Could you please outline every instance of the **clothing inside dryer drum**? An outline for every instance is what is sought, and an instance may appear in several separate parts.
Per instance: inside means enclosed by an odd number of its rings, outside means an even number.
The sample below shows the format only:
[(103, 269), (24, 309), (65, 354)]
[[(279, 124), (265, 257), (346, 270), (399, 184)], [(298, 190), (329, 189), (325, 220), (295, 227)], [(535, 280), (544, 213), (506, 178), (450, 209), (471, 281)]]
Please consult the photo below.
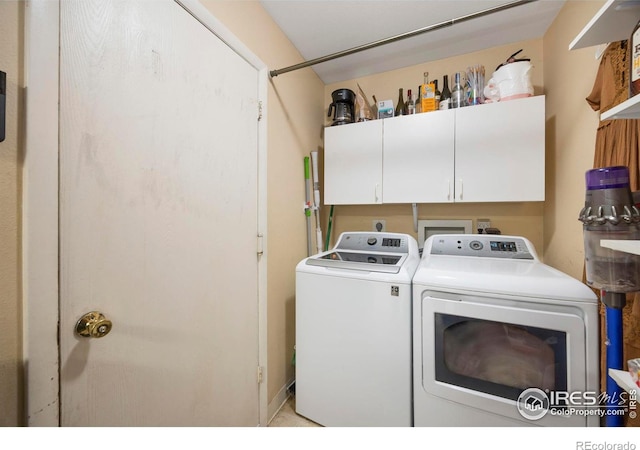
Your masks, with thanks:
[[(556, 382), (558, 375), (557, 370), (563, 371), (558, 365), (562, 365), (557, 353), (558, 344), (563, 348), (563, 343), (559, 341), (557, 332), (510, 324), (476, 319), (460, 318), (465, 320), (458, 321), (443, 329), (443, 347), (444, 365), (452, 373), (498, 385), (521, 389), (532, 387), (554, 390), (559, 388)], [(485, 392), (486, 389), (476, 388)]]

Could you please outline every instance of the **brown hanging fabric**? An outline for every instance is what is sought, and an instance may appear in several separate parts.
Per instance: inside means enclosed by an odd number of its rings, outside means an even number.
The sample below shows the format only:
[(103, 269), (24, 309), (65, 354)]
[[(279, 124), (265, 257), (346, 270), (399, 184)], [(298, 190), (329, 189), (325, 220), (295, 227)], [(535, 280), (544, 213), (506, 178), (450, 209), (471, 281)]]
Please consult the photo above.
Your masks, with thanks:
[[(630, 174), (630, 183), (632, 191), (640, 190), (640, 169), (638, 156), (640, 152), (639, 138), (640, 134), (640, 120), (634, 119), (600, 120), (596, 135), (596, 143), (593, 168), (614, 166), (619, 165), (628, 166)], [(629, 87), (628, 80), (629, 73), (627, 41), (618, 41), (610, 44), (603, 54), (598, 70), (592, 92), (586, 99), (594, 111), (600, 111), (601, 114), (627, 100)]]
[[(629, 170), (631, 191), (640, 191), (640, 140), (640, 120), (635, 119), (600, 120), (597, 130), (593, 168), (616, 166), (627, 166)], [(629, 55), (627, 41), (618, 41), (610, 44), (603, 53), (592, 91), (586, 99), (593, 110), (602, 113), (627, 100), (629, 89), (629, 66), (628, 61)], [(624, 368), (626, 371), (626, 360), (640, 357), (640, 293), (629, 293), (627, 297), (627, 303), (623, 311), (624, 341)], [(604, 344), (604, 308), (601, 302), (600, 306), (601, 324), (601, 381), (604, 392), (606, 376), (606, 348)], [(630, 419), (625, 416), (625, 421), (628, 426), (639, 426), (640, 419)]]

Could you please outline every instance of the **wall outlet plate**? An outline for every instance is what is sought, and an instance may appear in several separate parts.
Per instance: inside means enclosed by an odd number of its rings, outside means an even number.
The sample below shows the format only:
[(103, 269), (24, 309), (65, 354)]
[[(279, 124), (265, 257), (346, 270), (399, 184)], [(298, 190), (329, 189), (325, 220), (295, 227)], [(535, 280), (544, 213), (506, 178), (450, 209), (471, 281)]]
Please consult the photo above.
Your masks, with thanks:
[(490, 219), (477, 219), (476, 222), (476, 231), (480, 234), (486, 233), (486, 229), (491, 227), (491, 224)]
[(373, 228), (373, 231), (381, 232), (386, 231), (386, 221), (383, 219), (374, 219), (372, 223)]

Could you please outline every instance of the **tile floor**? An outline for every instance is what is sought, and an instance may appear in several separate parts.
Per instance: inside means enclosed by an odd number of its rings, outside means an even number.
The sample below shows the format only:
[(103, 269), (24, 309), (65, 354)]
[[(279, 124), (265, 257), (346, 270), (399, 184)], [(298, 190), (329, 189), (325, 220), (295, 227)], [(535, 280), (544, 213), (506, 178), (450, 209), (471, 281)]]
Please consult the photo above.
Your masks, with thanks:
[(291, 395), (289, 398), (269, 423), (268, 427), (320, 427), (320, 425), (295, 413), (295, 395)]

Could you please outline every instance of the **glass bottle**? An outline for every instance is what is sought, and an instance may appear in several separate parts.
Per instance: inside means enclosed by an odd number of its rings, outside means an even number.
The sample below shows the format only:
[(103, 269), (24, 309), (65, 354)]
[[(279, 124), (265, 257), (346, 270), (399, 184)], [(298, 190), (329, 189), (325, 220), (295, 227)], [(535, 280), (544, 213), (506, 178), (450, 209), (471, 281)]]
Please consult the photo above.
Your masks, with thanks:
[(438, 88), (438, 80), (434, 80), (434, 84), (435, 102), (435, 110), (438, 110), (441, 99), (441, 92)]
[(439, 109), (444, 110), (451, 108), (451, 92), (448, 85), (448, 75), (443, 75), (443, 88), (441, 94)]
[(417, 114), (422, 112), (422, 87), (420, 84), (418, 87), (418, 92), (417, 96), (415, 100), (415, 113)]
[(452, 90), (451, 99), (451, 105), (453, 108), (457, 108), (466, 106), (466, 96), (464, 88), (462, 85), (462, 76), (460, 72), (456, 72), (454, 76), (454, 85)]
[(640, 93), (640, 21), (637, 22), (629, 40), (630, 49), (629, 50), (630, 54), (629, 79), (629, 97), (632, 97)]
[(374, 104), (372, 106), (372, 111), (374, 119), (378, 119), (378, 103), (375, 95), (372, 96)]
[(408, 89), (407, 99), (406, 106), (407, 114), (410, 115), (415, 114), (415, 102), (412, 96), (412, 90)]
[(421, 99), (422, 103), (422, 112), (430, 112), (435, 110), (435, 92), (433, 83), (429, 83), (429, 72), (423, 72), (424, 82), (422, 88), (422, 95)]
[(399, 116), (407, 114), (406, 113), (406, 105), (404, 101), (403, 92), (403, 88), (399, 88), (399, 96), (395, 111), (395, 116)]

